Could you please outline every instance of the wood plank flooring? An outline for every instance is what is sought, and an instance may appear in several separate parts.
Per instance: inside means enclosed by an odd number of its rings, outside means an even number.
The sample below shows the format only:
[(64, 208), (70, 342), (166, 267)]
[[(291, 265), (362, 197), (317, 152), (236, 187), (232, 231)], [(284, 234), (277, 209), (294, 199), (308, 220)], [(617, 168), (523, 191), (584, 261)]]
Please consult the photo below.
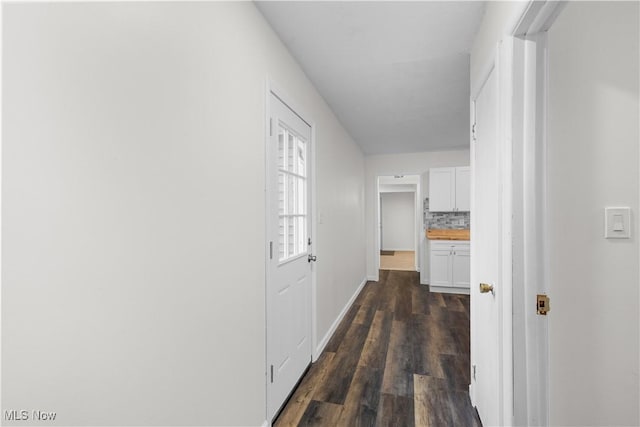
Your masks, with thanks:
[(380, 269), (388, 270), (392, 270), (415, 271), (415, 251), (394, 251), (394, 255), (380, 255)]
[(419, 272), (381, 270), (379, 282), (368, 282), (339, 326), (321, 356), (310, 368), (274, 423), (276, 427), (291, 426), (482, 426), (468, 397), (469, 371), (469, 296), (433, 293), (429, 293), (428, 287), (419, 284)]

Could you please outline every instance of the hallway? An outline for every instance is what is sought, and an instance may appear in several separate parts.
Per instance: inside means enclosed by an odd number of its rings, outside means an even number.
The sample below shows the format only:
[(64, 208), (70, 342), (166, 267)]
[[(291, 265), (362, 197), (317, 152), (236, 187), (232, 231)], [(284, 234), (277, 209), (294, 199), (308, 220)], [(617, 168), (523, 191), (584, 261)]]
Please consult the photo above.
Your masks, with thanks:
[(469, 296), (430, 293), (427, 286), (419, 285), (419, 273), (413, 272), (380, 270), (380, 282), (368, 282), (337, 329), (318, 361), (312, 365), (275, 422), (276, 427), (303, 425), (332, 426), (367, 426), (371, 425), (434, 426), (454, 425), (475, 426), (481, 425), (468, 397), (469, 371)]

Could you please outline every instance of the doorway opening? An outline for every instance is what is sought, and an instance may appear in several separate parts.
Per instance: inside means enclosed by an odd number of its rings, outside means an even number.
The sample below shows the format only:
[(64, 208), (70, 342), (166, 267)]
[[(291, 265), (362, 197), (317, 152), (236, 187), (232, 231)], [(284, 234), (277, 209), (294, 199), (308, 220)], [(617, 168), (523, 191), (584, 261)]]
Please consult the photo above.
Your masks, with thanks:
[(420, 258), (419, 241), (421, 214), (418, 210), (419, 206), (420, 175), (391, 175), (387, 176), (379, 176), (377, 182), (378, 218), (378, 247), (379, 267), (383, 270), (420, 271)]

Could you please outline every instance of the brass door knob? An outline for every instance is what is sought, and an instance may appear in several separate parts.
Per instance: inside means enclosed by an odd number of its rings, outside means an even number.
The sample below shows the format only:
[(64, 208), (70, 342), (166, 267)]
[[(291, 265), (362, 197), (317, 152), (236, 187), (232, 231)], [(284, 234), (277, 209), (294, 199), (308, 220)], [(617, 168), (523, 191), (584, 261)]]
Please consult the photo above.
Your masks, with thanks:
[(480, 293), (487, 293), (492, 292), (490, 293), (494, 294), (494, 289), (493, 285), (485, 283), (480, 283), (479, 287), (480, 289)]

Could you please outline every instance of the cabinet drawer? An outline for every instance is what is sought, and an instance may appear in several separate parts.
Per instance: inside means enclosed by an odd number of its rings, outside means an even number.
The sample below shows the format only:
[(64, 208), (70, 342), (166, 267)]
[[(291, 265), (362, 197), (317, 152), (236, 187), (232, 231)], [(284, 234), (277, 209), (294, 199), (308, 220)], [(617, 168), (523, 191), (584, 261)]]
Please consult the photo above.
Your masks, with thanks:
[(468, 241), (450, 240), (431, 240), (430, 245), (431, 249), (436, 249), (440, 250), (452, 248), (457, 248), (460, 250), (465, 250), (470, 251), (470, 244)]

